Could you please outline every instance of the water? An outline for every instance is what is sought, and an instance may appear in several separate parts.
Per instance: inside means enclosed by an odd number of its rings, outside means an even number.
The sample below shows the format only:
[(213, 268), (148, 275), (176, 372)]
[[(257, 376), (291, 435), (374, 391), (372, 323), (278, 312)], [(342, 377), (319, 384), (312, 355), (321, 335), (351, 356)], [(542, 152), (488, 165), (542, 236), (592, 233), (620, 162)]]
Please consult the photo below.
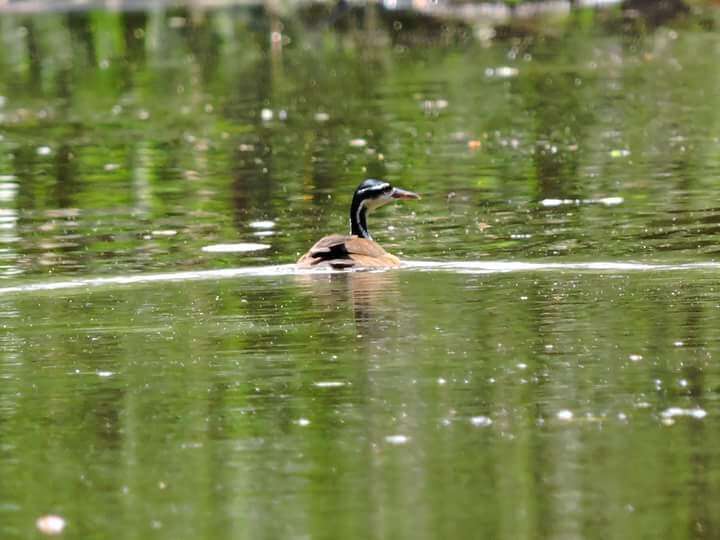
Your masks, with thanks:
[[(0, 537), (35, 538), (36, 519), (52, 513), (64, 517), (66, 538), (715, 538), (720, 527), (714, 502), (720, 497), (719, 452), (720, 263), (718, 251), (720, 156), (717, 12), (707, 10), (669, 20), (623, 18), (619, 10), (578, 10), (557, 18), (495, 28), (495, 36), (451, 22), (439, 25), (398, 13), (268, 15), (261, 7), (155, 10), (142, 13), (0, 14)], [(290, 264), (323, 234), (346, 230), (349, 197), (360, 179), (379, 176), (424, 197), (383, 209), (369, 218), (375, 238), (406, 262), (399, 271), (335, 273), (299, 271)]]

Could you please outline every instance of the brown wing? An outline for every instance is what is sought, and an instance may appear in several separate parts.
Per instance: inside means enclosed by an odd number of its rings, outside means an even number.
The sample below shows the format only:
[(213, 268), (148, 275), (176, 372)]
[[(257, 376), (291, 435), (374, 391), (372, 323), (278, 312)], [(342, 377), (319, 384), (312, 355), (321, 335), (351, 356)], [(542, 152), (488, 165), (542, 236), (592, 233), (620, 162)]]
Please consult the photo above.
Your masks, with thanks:
[(388, 253), (378, 244), (374, 241), (353, 236), (336, 235), (326, 236), (320, 240), (304, 255), (298, 260), (297, 265), (301, 267), (312, 267), (328, 265), (338, 269), (342, 268), (361, 267), (370, 268), (397, 267), (400, 263), (398, 258)]

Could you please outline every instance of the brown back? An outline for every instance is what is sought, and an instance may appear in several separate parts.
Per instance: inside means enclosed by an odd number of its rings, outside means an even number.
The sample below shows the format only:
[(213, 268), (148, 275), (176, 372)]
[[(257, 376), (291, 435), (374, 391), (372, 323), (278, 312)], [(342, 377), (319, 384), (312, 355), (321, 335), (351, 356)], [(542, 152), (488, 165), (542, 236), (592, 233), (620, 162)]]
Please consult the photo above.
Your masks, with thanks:
[(370, 268), (397, 267), (400, 263), (398, 258), (386, 252), (380, 245), (373, 241), (355, 236), (349, 236), (334, 234), (321, 239), (304, 255), (299, 259), (297, 265), (301, 267), (331, 266), (337, 268), (365, 267)]

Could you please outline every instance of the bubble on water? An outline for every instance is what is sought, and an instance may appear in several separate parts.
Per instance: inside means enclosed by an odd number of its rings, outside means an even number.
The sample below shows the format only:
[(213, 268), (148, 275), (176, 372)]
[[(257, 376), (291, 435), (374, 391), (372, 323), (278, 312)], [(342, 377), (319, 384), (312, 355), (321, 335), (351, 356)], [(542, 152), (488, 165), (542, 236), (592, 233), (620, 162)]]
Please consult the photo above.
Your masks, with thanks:
[(115, 171), (121, 167), (121, 165), (116, 163), (108, 163), (103, 166), (104, 171), (109, 172)]
[(422, 103), (422, 108), (427, 112), (442, 110), (447, 108), (449, 104), (448, 100), (442, 99), (435, 100), (424, 100)]
[(36, 519), (36, 526), (39, 532), (46, 535), (58, 535), (62, 533), (66, 525), (66, 521), (61, 516), (55, 515), (46, 515)]
[(482, 143), (480, 140), (472, 139), (467, 142), (467, 146), (469, 150), (478, 150), (482, 147)]
[(333, 388), (342, 387), (347, 385), (347, 383), (343, 381), (319, 381), (312, 384), (316, 387), (321, 388)]
[(48, 146), (41, 146), (37, 148), (36, 153), (41, 156), (46, 156), (51, 154), (52, 153), (52, 149)]
[(269, 229), (274, 227), (275, 226), (275, 222), (270, 220), (257, 220), (259, 221), (254, 221), (249, 223), (249, 227), (259, 229)]
[[(0, 176), (0, 202), (8, 202), (12, 201), (16, 198), (19, 187), (17, 183), (13, 182), (5, 182), (1, 180), (4, 178), (9, 178), (6, 176)], [(0, 219), (0, 222), (5, 220)]]
[(150, 118), (150, 113), (146, 110), (140, 110), (139, 112), (138, 110), (137, 117), (141, 120), (146, 120)]
[(300, 426), (303, 427), (310, 425), (310, 420), (305, 418), (299, 418), (295, 423)]
[(556, 417), (560, 420), (565, 421), (569, 421), (573, 419), (573, 412), (569, 410), (565, 409), (566, 410), (561, 410), (556, 413)]
[(674, 419), (672, 418), (687, 416), (696, 419), (702, 419), (707, 416), (707, 412), (699, 407), (693, 408), (689, 408), (671, 407), (661, 412), (661, 418), (664, 419)]
[(610, 151), (610, 157), (615, 158), (626, 157), (630, 155), (630, 150), (626, 149), (614, 149)]
[(638, 354), (630, 354), (629, 357), (628, 357), (630, 361), (634, 362), (638, 362), (643, 359), (643, 356)]
[(390, 444), (395, 445), (403, 445), (409, 442), (410, 438), (408, 436), (399, 434), (391, 435), (385, 437), (385, 441)]
[(105, 378), (113, 376), (115, 374), (111, 371), (98, 371), (97, 374), (100, 377)]
[(315, 113), (314, 118), (317, 122), (326, 122), (330, 119), (330, 115), (328, 113), (324, 112), (319, 112)]
[(267, 244), (253, 243), (238, 243), (234, 244), (215, 244), (201, 247), (201, 251), (208, 253), (239, 253), (256, 251), (268, 249), (272, 246)]
[(441, 377), (437, 379), (437, 384), (440, 385), (445, 385), (447, 382), (447, 380)]
[(265, 122), (268, 122), (272, 120), (274, 116), (274, 114), (272, 110), (267, 108), (263, 108), (260, 113), (261, 120)]
[(501, 66), (494, 69), (494, 73), (491, 76), (502, 78), (509, 78), (517, 76), (520, 71), (516, 68), (508, 66)]
[(486, 416), (481, 415), (479, 416), (475, 416), (470, 419), (471, 425), (478, 427), (487, 427), (492, 425), (493, 423), (492, 419)]
[(619, 196), (614, 196), (610, 197), (595, 198), (583, 199), (564, 199), (548, 198), (541, 200), (539, 204), (544, 207), (556, 207), (564, 205), (586, 205), (601, 204), (605, 206), (613, 206), (621, 204), (624, 202), (624, 198)]
[(367, 145), (367, 141), (364, 139), (360, 138), (356, 138), (349, 141), (350, 146), (355, 147), (363, 147)]
[(684, 342), (682, 341), (675, 341), (673, 344), (674, 346), (679, 348), (684, 346)]
[(177, 235), (178, 231), (170, 229), (166, 230), (154, 230), (151, 234), (156, 237), (171, 237)]

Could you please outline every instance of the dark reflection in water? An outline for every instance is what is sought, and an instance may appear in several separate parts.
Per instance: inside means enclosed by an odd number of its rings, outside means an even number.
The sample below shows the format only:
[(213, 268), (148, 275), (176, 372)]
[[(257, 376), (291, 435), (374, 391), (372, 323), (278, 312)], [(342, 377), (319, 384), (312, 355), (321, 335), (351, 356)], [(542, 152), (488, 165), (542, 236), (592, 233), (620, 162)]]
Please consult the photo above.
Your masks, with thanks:
[(122, 530), (141, 536), (181, 537), (334, 536), (393, 536), (431, 538), (466, 535), (476, 530), (493, 537), (607, 536), (613, 530), (624, 536), (647, 530), (659, 535), (663, 530), (716, 530), (710, 504), (720, 488), (711, 468), (717, 455), (715, 395), (720, 375), (712, 361), (720, 344), (714, 273), (693, 272), (693, 286), (679, 286), (682, 274), (529, 273), (473, 275), (408, 271), (324, 276), (248, 278), (231, 280), (7, 297), (2, 307), (5, 330), (0, 377), (6, 382), (0, 401), (4, 488), (2, 496), (3, 534), (14, 537), (44, 511), (62, 512), (78, 535), (113, 534)]

